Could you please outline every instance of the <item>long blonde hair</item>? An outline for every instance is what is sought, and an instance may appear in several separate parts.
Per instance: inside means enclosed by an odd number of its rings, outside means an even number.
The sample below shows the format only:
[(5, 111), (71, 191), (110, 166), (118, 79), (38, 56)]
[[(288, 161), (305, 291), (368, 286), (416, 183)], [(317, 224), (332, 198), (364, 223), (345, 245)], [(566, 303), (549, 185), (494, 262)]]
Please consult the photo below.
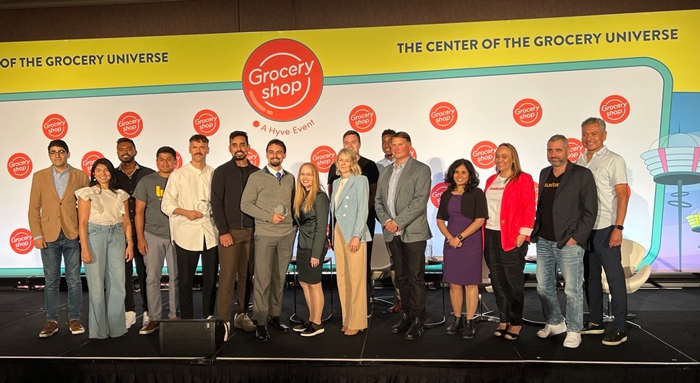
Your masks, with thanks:
[[(506, 179), (506, 184), (517, 178), (519, 175), (523, 173), (520, 163), (519, 156), (517, 151), (513, 145), (509, 143), (502, 143), (497, 147), (503, 147), (507, 148), (510, 152), (513, 160), (512, 170), (512, 174)], [(501, 173), (497, 169), (496, 170), (497, 173)]]
[(341, 155), (344, 155), (351, 163), (350, 172), (354, 175), (360, 175), (362, 171), (358, 163), (359, 158), (350, 148), (344, 148), (340, 150), (337, 156), (336, 163), (336, 175), (341, 175), (340, 169), (337, 162)]
[[(295, 198), (294, 199), (294, 213), (297, 219), (300, 217), (300, 212), (302, 211), (306, 213), (313, 209), (314, 203), (319, 191), (322, 187), (319, 180), (319, 173), (317, 168), (314, 163), (306, 162), (301, 165), (299, 169), (299, 174), (297, 177)], [(305, 166), (310, 168), (313, 174), (312, 184), (310, 190), (307, 192), (301, 183), (300, 178), (301, 171)]]

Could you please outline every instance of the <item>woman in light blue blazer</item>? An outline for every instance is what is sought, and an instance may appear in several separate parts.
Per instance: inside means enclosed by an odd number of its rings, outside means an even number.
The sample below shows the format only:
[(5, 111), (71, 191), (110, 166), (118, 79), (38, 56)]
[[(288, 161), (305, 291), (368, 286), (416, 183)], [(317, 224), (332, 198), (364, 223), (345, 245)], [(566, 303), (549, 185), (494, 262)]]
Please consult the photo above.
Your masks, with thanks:
[(371, 235), (366, 224), (368, 213), (369, 183), (366, 177), (361, 175), (361, 169), (357, 163), (358, 157), (351, 149), (345, 148), (339, 152), (336, 163), (337, 174), (342, 176), (333, 182), (333, 192), (331, 198), (331, 214), (334, 220), (334, 247), (338, 288), (341, 306), (343, 324), (341, 330), (348, 336), (355, 335), (367, 328), (366, 267), (366, 242), (371, 240)]

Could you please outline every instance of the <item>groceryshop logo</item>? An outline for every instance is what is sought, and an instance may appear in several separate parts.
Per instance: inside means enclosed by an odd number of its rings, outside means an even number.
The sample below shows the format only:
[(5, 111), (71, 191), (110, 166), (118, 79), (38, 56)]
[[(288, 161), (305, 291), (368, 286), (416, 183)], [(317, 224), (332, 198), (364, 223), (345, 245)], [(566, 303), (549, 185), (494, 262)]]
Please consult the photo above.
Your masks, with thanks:
[(513, 115), (514, 120), (520, 125), (524, 127), (531, 127), (537, 124), (542, 117), (542, 107), (536, 100), (527, 98), (520, 101), (514, 106)]
[(374, 127), (376, 123), (376, 114), (374, 110), (370, 107), (366, 105), (358, 105), (351, 111), (349, 117), (349, 121), (351, 128), (358, 132), (363, 133), (370, 131)]
[(578, 139), (570, 138), (568, 140), (569, 150), (569, 154), (568, 158), (571, 163), (576, 163), (577, 159), (586, 151), (582, 144)]
[(91, 173), (92, 167), (95, 161), (99, 159), (104, 157), (100, 152), (94, 151), (90, 151), (83, 156), (81, 163), (82, 170), (89, 174), (90, 175)]
[(27, 177), (31, 174), (32, 168), (32, 162), (29, 156), (23, 153), (16, 153), (11, 156), (8, 161), (7, 166), (8, 171), (13, 178), (19, 179), (23, 179)]
[(259, 167), (260, 161), (260, 157), (257, 152), (254, 149), (250, 148), (247, 154), (247, 158), (250, 164), (254, 166)]
[(447, 190), (447, 184), (444, 182), (442, 182), (437, 184), (432, 188), (430, 197), (431, 199), (432, 204), (437, 208), (439, 208), (440, 203), (442, 194)]
[(626, 120), (630, 113), (630, 109), (629, 102), (623, 97), (619, 95), (610, 95), (601, 102), (600, 109), (600, 115), (607, 123), (618, 124)]
[(117, 123), (117, 128), (119, 132), (123, 137), (130, 138), (135, 138), (142, 132), (143, 128), (143, 121), (139, 114), (129, 111), (124, 113), (118, 118)]
[(220, 124), (220, 120), (218, 115), (212, 110), (205, 109), (198, 112), (195, 116), (193, 120), (193, 125), (196, 132), (203, 135), (208, 136), (214, 135), (218, 131)]
[(249, 57), (244, 66), (243, 73), (243, 89), (246, 99), (256, 112), (266, 118), (276, 121), (289, 121), (297, 119), (307, 114), (316, 104), (320, 97), (323, 87), (323, 72), (317, 57), (308, 47), (296, 41), (288, 39), (275, 39), (267, 42), (258, 47)]
[(331, 147), (327, 146), (319, 146), (312, 152), (310, 160), (317, 167), (319, 172), (327, 173), (332, 165), (332, 164), (336, 162), (336, 153)]
[(66, 119), (62, 115), (58, 114), (51, 114), (45, 118), (42, 124), (42, 130), (46, 137), (52, 140), (62, 139), (67, 133), (68, 125)]
[(183, 160), (179, 152), (177, 150), (176, 152), (176, 159), (174, 167), (174, 169), (178, 169), (182, 167), (183, 164)]
[(482, 169), (486, 169), (490, 168), (494, 165), (495, 161), (495, 157), (497, 146), (493, 143), (489, 141), (483, 141), (478, 143), (472, 148), (471, 155), (471, 159), (474, 165)]
[(16, 253), (21, 254), (26, 254), (30, 252), (34, 246), (33, 239), (29, 230), (25, 229), (16, 229), (10, 236), (10, 246)]
[(429, 114), (429, 118), (432, 125), (437, 129), (446, 130), (454, 126), (457, 120), (457, 111), (455, 107), (451, 104), (447, 102), (440, 102), (432, 107)]

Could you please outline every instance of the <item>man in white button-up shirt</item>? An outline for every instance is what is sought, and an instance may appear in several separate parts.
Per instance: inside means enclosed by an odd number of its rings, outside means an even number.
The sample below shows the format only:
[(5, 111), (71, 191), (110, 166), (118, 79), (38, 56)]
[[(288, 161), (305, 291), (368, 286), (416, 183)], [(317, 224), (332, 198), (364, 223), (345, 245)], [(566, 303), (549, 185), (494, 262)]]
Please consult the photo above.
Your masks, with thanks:
[(603, 339), (602, 344), (614, 346), (626, 341), (627, 296), (624, 271), (621, 264), (621, 252), (622, 234), (629, 199), (625, 160), (621, 156), (611, 151), (604, 145), (607, 135), (605, 121), (599, 118), (591, 117), (582, 122), (582, 143), (587, 151), (578, 158), (577, 164), (587, 167), (592, 171), (596, 183), (598, 199), (598, 213), (589, 241), (584, 260), (585, 269), (586, 295), (590, 312), (589, 321), (584, 324), (581, 334), (604, 334), (604, 328), (602, 324), (603, 308), (603, 296), (601, 270), (605, 270), (612, 298), (613, 330)]
[(181, 319), (192, 319), (194, 315), (192, 293), (193, 280), (201, 253), (202, 259), (203, 292), (202, 301), (203, 318), (213, 315), (216, 301), (216, 282), (218, 263), (217, 234), (211, 213), (210, 200), (211, 181), (214, 169), (206, 164), (206, 157), (209, 152), (208, 137), (198, 134), (192, 136), (189, 141), (189, 152), (192, 158), (191, 162), (172, 173), (167, 184), (162, 201), (162, 211), (169, 216), (171, 236), (176, 248)]

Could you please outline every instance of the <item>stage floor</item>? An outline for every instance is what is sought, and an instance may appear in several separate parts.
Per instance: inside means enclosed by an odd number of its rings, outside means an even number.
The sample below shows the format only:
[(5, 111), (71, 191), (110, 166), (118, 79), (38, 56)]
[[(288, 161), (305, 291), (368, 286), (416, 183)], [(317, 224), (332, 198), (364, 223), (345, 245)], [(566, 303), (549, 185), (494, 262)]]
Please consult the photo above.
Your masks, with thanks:
[[(336, 294), (333, 318), (325, 324), (325, 334), (305, 339), (296, 333), (277, 333), (271, 330), (271, 343), (262, 344), (254, 340), (253, 334), (236, 329), (215, 360), (210, 362), (215, 366), (291, 365), (355, 366), (410, 365), (426, 367), (434, 366), (445, 369), (473, 366), (521, 365), (539, 369), (562, 363), (577, 370), (596, 369), (620, 370), (624, 366), (643, 369), (637, 374), (645, 381), (654, 376), (642, 373), (651, 368), (670, 369), (679, 381), (699, 378), (700, 358), (700, 288), (673, 290), (641, 290), (629, 296), (629, 311), (639, 316), (634, 321), (641, 329), (629, 326), (627, 342), (615, 347), (602, 345), (603, 335), (585, 335), (579, 349), (567, 349), (562, 346), (565, 335), (544, 339), (536, 338), (536, 332), (542, 325), (525, 324), (517, 341), (510, 341), (492, 336), (496, 323), (484, 322), (478, 324), (476, 337), (468, 341), (445, 333), (446, 325), (426, 330), (422, 338), (412, 342), (390, 333), (390, 328), (397, 320), (395, 314), (385, 313), (386, 305), (374, 305), (368, 329), (353, 337), (344, 336), (340, 331), (340, 310)], [(90, 340), (87, 335), (71, 335), (66, 324), (66, 294), (61, 292), (60, 323), (59, 332), (49, 338), (41, 339), (37, 336), (45, 321), (42, 292), (26, 291), (0, 291), (0, 357), (5, 368), (16, 362), (26, 367), (39, 360), (51, 363), (154, 363), (204, 364), (202, 358), (162, 358), (159, 353), (159, 337), (157, 332), (146, 336), (138, 334), (140, 318), (125, 336), (116, 339)], [(535, 289), (527, 288), (524, 317), (542, 321), (541, 306)], [(428, 313), (432, 320), (442, 318), (442, 290), (428, 290)], [(293, 311), (292, 288), (285, 289), (284, 314), (285, 321)], [(83, 294), (83, 320), (87, 328), (88, 293)], [(493, 294), (485, 293), (483, 302), (490, 308), (496, 307)], [(301, 291), (297, 289), (299, 314), (304, 318), (305, 312)], [(195, 291), (196, 315), (201, 313), (200, 293)], [(445, 289), (445, 312), (450, 323), (449, 297)], [(326, 289), (326, 314), (330, 309), (329, 295)], [(391, 290), (380, 290), (377, 295), (390, 295)], [(563, 308), (565, 304), (563, 290), (559, 296)]]

